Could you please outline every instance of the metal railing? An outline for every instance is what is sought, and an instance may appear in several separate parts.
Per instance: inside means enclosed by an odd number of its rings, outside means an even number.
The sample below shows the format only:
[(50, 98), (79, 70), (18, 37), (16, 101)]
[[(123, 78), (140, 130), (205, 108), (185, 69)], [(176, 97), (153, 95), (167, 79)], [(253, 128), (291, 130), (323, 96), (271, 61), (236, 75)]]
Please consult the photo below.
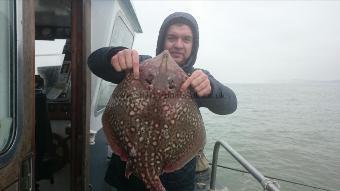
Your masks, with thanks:
[(264, 190), (271, 191), (280, 191), (278, 187), (278, 184), (272, 180), (265, 177), (254, 167), (236, 151), (229, 145), (228, 144), (223, 142), (224, 141), (217, 141), (214, 146), (213, 154), (213, 158), (211, 175), (210, 190), (215, 190), (216, 175), (218, 158), (219, 149), (221, 145), (225, 149), (246, 169), (262, 186)]

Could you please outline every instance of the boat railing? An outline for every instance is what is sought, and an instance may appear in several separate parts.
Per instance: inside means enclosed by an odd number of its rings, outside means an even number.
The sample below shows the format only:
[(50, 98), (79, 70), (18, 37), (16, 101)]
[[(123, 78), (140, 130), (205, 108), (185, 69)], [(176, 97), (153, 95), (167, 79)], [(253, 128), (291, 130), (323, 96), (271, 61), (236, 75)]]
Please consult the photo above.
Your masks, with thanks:
[(261, 184), (265, 191), (280, 191), (277, 182), (267, 178), (260, 172), (254, 167), (236, 151), (228, 144), (222, 141), (217, 141), (214, 146), (213, 154), (212, 169), (211, 174), (210, 189), (211, 191), (215, 190), (216, 175), (218, 159), (219, 150), (220, 146), (221, 146), (233, 156), (250, 174)]

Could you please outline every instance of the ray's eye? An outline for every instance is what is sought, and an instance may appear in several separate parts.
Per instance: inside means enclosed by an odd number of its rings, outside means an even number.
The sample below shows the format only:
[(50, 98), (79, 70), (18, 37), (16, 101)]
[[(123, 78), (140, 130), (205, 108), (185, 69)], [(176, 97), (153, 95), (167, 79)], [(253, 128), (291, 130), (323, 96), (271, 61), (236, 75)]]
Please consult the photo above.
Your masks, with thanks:
[(151, 74), (149, 74), (145, 79), (146, 82), (150, 85), (151, 85), (154, 78), (155, 77)]
[(172, 79), (168, 81), (169, 85), (169, 89), (173, 89), (177, 86), (175, 86), (175, 83)]

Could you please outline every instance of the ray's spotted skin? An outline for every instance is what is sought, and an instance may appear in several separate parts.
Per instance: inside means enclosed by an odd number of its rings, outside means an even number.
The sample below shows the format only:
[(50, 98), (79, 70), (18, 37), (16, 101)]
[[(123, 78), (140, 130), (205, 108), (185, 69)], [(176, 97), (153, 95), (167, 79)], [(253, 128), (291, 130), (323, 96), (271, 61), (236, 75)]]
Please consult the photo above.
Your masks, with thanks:
[(148, 189), (155, 191), (165, 191), (159, 177), (163, 172), (172, 172), (181, 168), (195, 156), (203, 147), (205, 143), (205, 131), (201, 115), (195, 102), (191, 98), (189, 90), (182, 92), (180, 88), (187, 76), (171, 57), (168, 51), (164, 51), (156, 57), (145, 61), (140, 66), (140, 79), (135, 79), (132, 72), (128, 74), (124, 80), (118, 85), (114, 91), (103, 115), (103, 129), (113, 152), (120, 156), (123, 161), (127, 161), (125, 174), (128, 178), (132, 173), (142, 180)]

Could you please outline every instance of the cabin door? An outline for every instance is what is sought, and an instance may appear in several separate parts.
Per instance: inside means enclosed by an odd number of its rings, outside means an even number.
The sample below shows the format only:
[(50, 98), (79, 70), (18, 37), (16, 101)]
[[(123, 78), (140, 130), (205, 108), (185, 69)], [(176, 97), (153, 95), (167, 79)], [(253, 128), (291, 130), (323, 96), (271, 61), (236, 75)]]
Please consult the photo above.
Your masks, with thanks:
[(34, 93), (34, 14), (34, 4), (33, 0), (1, 0), (0, 3), (0, 190), (11, 191), (21, 190), (25, 191), (33, 190), (33, 153), (32, 148), (34, 148), (34, 120), (35, 116), (34, 107), (35, 100)]
[[(46, 49), (53, 50), (51, 55), (55, 55), (53, 51), (55, 47), (49, 46), (51, 42), (59, 40), (67, 40), (62, 49), (63, 58), (62, 65), (57, 67), (49, 66), (43, 66), (44, 62), (48, 62), (44, 57), (50, 59), (46, 53), (40, 50), (42, 46), (37, 46), (37, 62), (39, 76), (47, 81), (53, 81), (53, 75), (48, 75), (48, 70), (57, 71), (58, 76), (57, 83), (48, 83), (52, 85), (45, 88), (45, 95), (48, 99), (48, 119), (50, 119), (51, 133), (42, 132), (37, 125), (37, 134), (39, 142), (48, 143), (48, 139), (44, 135), (52, 134), (53, 141), (58, 140), (56, 143), (58, 149), (52, 146), (52, 149), (46, 149), (47, 144), (36, 144), (37, 150), (36, 167), (36, 181), (43, 180), (38, 183), (41, 191), (48, 190), (63, 190), (82, 191), (88, 189), (87, 176), (88, 178), (87, 151), (88, 145), (87, 141), (89, 125), (87, 114), (90, 106), (89, 98), (90, 94), (88, 91), (89, 72), (87, 68), (86, 60), (88, 53), (88, 43), (91, 41), (87, 37), (89, 33), (89, 20), (90, 0), (59, 0), (55, 1), (45, 0), (36, 0), (36, 6), (35, 22), (36, 32), (36, 41), (41, 45), (44, 40)], [(47, 153), (38, 151), (50, 151), (56, 159), (50, 162), (45, 160), (39, 160), (39, 153)], [(44, 113), (36, 106), (36, 115)], [(50, 184), (47, 185), (43, 182), (50, 179)], [(57, 164), (54, 169), (51, 164)], [(45, 155), (41, 154), (41, 159)], [(51, 167), (48, 169), (44, 166)]]

